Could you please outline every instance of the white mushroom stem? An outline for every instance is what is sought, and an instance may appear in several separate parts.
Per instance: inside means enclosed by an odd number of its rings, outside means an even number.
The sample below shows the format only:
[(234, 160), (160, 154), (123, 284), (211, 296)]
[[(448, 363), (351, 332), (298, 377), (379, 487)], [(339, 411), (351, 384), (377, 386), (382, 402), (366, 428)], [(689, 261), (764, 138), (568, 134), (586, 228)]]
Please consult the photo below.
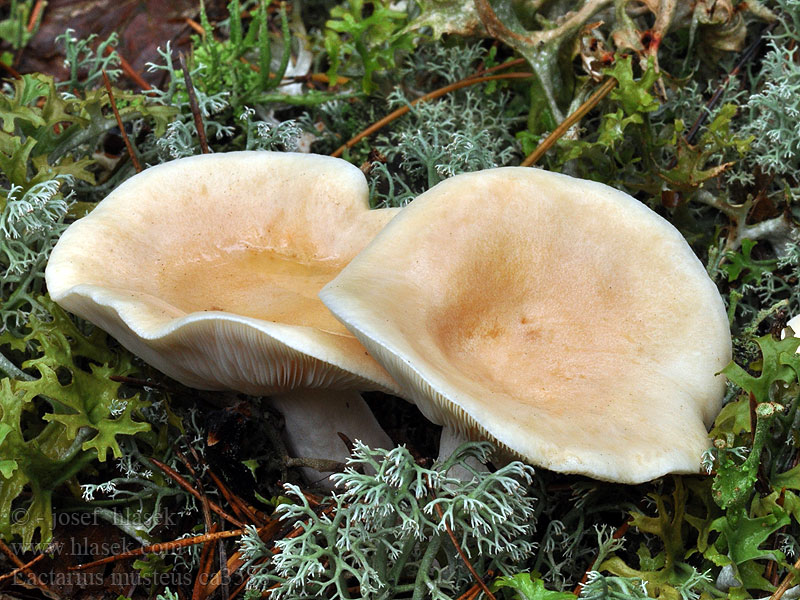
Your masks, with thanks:
[[(438, 462), (442, 463), (448, 459), (455, 451), (461, 445), (470, 441), (470, 439), (453, 427), (445, 425), (441, 434), (439, 448)], [(473, 473), (460, 464), (457, 464), (450, 468), (447, 474), (462, 481), (470, 481), (473, 477)], [(473, 470), (480, 472), (488, 472), (488, 468), (475, 458), (469, 458), (466, 462)]]
[[(271, 396), (272, 405), (284, 416), (285, 423), (284, 438), (289, 452), (295, 457), (325, 459), (345, 463), (350, 455), (347, 447), (337, 433), (342, 433), (352, 441), (359, 440), (373, 448), (393, 448), (393, 442), (380, 426), (359, 392), (315, 389), (294, 391), (289, 393)], [(322, 472), (309, 468), (302, 468), (304, 476), (310, 481), (333, 489), (328, 479), (330, 472)]]

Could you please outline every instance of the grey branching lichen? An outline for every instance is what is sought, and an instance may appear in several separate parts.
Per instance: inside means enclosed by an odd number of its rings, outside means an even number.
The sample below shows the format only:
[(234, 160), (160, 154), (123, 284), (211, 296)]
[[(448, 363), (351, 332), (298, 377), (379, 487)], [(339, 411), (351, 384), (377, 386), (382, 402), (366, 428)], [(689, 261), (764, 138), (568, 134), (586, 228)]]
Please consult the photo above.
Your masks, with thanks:
[(102, 74), (104, 70), (111, 80), (116, 79), (122, 72), (118, 67), (121, 59), (115, 49), (118, 42), (118, 36), (113, 32), (105, 41), (98, 41), (95, 33), (81, 40), (74, 36), (74, 30), (68, 29), (55, 39), (63, 46), (65, 58), (65, 65), (70, 71), (70, 79), (58, 83), (58, 87), (68, 93), (73, 94), (77, 91), (91, 90), (102, 84)]
[[(411, 99), (398, 88), (387, 97), (391, 110), (409, 104), (410, 110), (389, 133), (378, 135), (372, 145), (386, 160), (374, 163), (371, 179), (373, 203), (392, 207), (405, 205), (418, 195), (443, 180), (456, 174), (512, 164), (519, 159), (519, 146), (509, 126), (524, 121), (510, 107), (511, 95), (485, 86), (458, 90), (435, 101), (410, 105)], [(440, 78), (447, 84), (454, 83), (472, 73), (480, 60), (487, 58), (485, 49), (477, 45), (448, 48), (438, 46), (422, 47), (408, 67), (408, 73), (425, 71)]]
[[(262, 542), (253, 528), (242, 538), (241, 551), (254, 572), (250, 580), (250, 598), (260, 597), (260, 593), (269, 588), (273, 598), (392, 599), (398, 597), (445, 599), (469, 582), (469, 575), (448, 534), (448, 527), (480, 574), (493, 570), (504, 575), (515, 571), (512, 565), (530, 556), (535, 548), (530, 539), (535, 530), (534, 498), (526, 492), (533, 475), (532, 468), (516, 461), (492, 473), (475, 471), (466, 462), (471, 457), (485, 463), (492, 446), (484, 442), (463, 445), (445, 462), (430, 469), (419, 466), (405, 446), (390, 450), (372, 449), (358, 442), (346, 473), (334, 475), (338, 490), (330, 504), (313, 508), (297, 486), (287, 486), (288, 493), (297, 503), (280, 505), (281, 519), (300, 528), (299, 536), (283, 538), (276, 545), (276, 554)], [(445, 475), (456, 462), (472, 472), (472, 481), (465, 482)]]
[(750, 113), (750, 119), (746, 126), (746, 132), (755, 136), (749, 162), (768, 174), (786, 177), (796, 181), (800, 173), (800, 94), (800, 69), (797, 44), (800, 40), (800, 31), (796, 28), (800, 20), (800, 2), (792, 0), (783, 0), (779, 3), (784, 10), (783, 15), (784, 22), (779, 34), (769, 36), (769, 49), (763, 61), (760, 76), (763, 84), (759, 92), (751, 95), (745, 106)]
[[(263, 115), (264, 111), (245, 106), (239, 115), (233, 115), (229, 92), (207, 93), (200, 87), (195, 87), (195, 93), (205, 129), (210, 141), (225, 140), (226, 150), (274, 150), (291, 151), (296, 150), (302, 131), (293, 120), (279, 121)], [(158, 162), (200, 154), (199, 142), (182, 73), (176, 67), (168, 44), (165, 50), (159, 50), (164, 64), (148, 64), (151, 71), (161, 70), (168, 73), (168, 83), (165, 89), (152, 91), (164, 105), (179, 107), (181, 115), (167, 126), (165, 135), (157, 138), (151, 137), (149, 141), (156, 151), (151, 159)], [(201, 80), (208, 67), (200, 62), (191, 71), (192, 80)]]
[(73, 179), (67, 175), (58, 175), (50, 179), (34, 184), (25, 191), (21, 186), (11, 185), (4, 199), (0, 198), (0, 272), (1, 276), (0, 291), (7, 300), (0, 311), (0, 329), (6, 326), (18, 327), (25, 319), (25, 314), (18, 309), (22, 306), (38, 307), (35, 297), (40, 292), (44, 266), (53, 247), (65, 228), (64, 220), (69, 206), (71, 193), (64, 193), (62, 188), (71, 186)]

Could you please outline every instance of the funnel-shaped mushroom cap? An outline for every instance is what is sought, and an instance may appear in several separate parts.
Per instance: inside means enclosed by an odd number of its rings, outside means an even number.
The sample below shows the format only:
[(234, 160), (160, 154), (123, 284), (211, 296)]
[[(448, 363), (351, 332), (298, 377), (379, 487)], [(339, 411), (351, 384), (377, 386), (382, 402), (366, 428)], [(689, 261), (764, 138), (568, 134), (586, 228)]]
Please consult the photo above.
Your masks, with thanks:
[(62, 306), (102, 327), (137, 355), (184, 384), (202, 389), (232, 389), (254, 394), (270, 394), (305, 388), (394, 390), (392, 379), (321, 303), (316, 294), (397, 214), (393, 209), (369, 210), (367, 185), (362, 172), (345, 161), (316, 155), (264, 152), (237, 152), (190, 157), (153, 167), (124, 182), (86, 217), (69, 227), (53, 250), (45, 275), (50, 296)]
[(628, 483), (645, 481), (669, 472), (696, 472), (708, 443), (706, 429), (720, 408), (725, 382), (717, 373), (731, 358), (730, 334), (722, 299), (678, 230), (635, 199), (608, 186), (535, 169), (503, 168), (457, 176), (441, 183), (415, 200), (320, 293), (323, 300), (386, 368), (431, 420), (457, 428), (468, 436), (493, 439), (511, 453), (550, 469)]

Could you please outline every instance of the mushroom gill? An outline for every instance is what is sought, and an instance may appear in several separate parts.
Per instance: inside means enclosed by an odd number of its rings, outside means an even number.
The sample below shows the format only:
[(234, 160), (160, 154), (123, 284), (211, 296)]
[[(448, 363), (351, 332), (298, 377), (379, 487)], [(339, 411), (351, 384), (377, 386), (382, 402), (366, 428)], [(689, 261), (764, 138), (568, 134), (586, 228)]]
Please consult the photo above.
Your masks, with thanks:
[[(238, 152), (197, 156), (152, 167), (123, 183), (98, 205), (93, 212), (68, 228), (52, 252), (45, 274), (50, 296), (65, 308), (105, 329), (136, 355), (187, 386), (210, 390), (234, 390), (256, 395), (283, 395), (295, 391), (326, 389), (343, 391), (335, 399), (340, 408), (363, 402), (352, 390), (396, 391), (396, 383), (319, 301), (317, 294), (397, 212), (393, 209), (369, 210), (367, 185), (363, 173), (345, 161), (316, 155), (267, 152)], [(390, 443), (383, 432), (373, 437), (357, 427), (343, 432), (379, 445)], [(333, 430), (330, 443), (342, 451), (319, 448), (325, 458), (348, 456)]]
[(325, 303), (405, 389), (426, 416), (469, 437), (494, 439), (506, 451), (553, 470), (630, 483), (643, 481), (671, 472), (696, 472), (708, 443), (706, 428), (720, 409), (725, 381), (718, 373), (731, 358), (730, 332), (722, 299), (697, 258), (675, 228), (632, 197), (604, 185), (536, 169), (510, 167), (460, 175), (444, 181), (414, 200), (320, 294)]

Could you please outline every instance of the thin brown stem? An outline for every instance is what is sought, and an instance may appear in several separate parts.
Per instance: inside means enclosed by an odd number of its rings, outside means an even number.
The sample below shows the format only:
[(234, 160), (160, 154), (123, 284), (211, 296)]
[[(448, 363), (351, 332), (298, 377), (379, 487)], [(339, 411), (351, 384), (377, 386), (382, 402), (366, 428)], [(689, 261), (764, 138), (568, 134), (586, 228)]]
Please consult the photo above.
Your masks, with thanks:
[[(152, 86), (143, 79), (123, 56), (117, 50), (117, 55), (120, 62), (120, 67), (126, 76), (139, 86), (143, 90), (151, 90)], [(106, 54), (111, 54), (115, 50), (110, 46), (106, 46)]]
[[(205, 589), (206, 587), (204, 583), (208, 579), (214, 557), (214, 551), (215, 543), (209, 541), (204, 544), (200, 557), (198, 569), (193, 588), (192, 595), (192, 600), (204, 600), (207, 596)], [(217, 533), (218, 525), (216, 522), (207, 533), (212, 534)]]
[(51, 590), (37, 577), (35, 573), (28, 568), (5, 543), (1, 538), (0, 541), (0, 551), (7, 556), (16, 567), (21, 569), (37, 588), (49, 598), (57, 598), (58, 596)]
[[(202, 502), (203, 502), (203, 496), (199, 491), (195, 490), (193, 486), (170, 467), (158, 460), (151, 457), (149, 460), (189, 493)], [(208, 508), (232, 524), (240, 528), (244, 526), (242, 522), (230, 515), (214, 502), (208, 501)]]
[(181, 51), (179, 58), (180, 65), (183, 71), (184, 80), (189, 98), (190, 105), (199, 139), (202, 154), (208, 154), (210, 151), (208, 145), (201, 112), (200, 111), (192, 79), (186, 64), (184, 55)]
[(186, 547), (215, 541), (221, 539), (241, 536), (247, 532), (243, 529), (235, 529), (237, 530), (224, 531), (209, 533), (198, 536), (176, 540), (170, 542), (160, 543), (142, 547), (126, 552), (94, 561), (73, 566), (68, 569), (72, 571), (83, 570), (151, 553), (162, 553), (171, 551)]
[(198, 23), (194, 20), (190, 18), (186, 18), (185, 23), (193, 30), (200, 35), (203, 36), (205, 35), (205, 29)]
[(457, 600), (475, 600), (481, 592), (481, 588), (478, 584), (474, 584), (473, 586), (469, 588), (466, 592), (457, 598)]
[(794, 572), (800, 570), (800, 558), (794, 564), (792, 571), (787, 574), (773, 594), (771, 595), (769, 600), (780, 600), (794, 582)]
[(238, 496), (229, 490), (219, 477), (209, 468), (206, 472), (223, 495), (233, 511), (243, 520), (247, 519), (261, 527), (266, 524), (265, 520), (255, 512), (255, 510), (251, 507)]
[(446, 531), (458, 553), (460, 557), (480, 588), (489, 599), (490, 600), (496, 600), (495, 596), (491, 592), (481, 576), (477, 573), (464, 552), (450, 527), (444, 519), (444, 515), (442, 509), (438, 504), (434, 504), (434, 508), (437, 514), (444, 524)]
[(419, 103), (435, 99), (453, 91), (476, 84), (495, 80), (514, 79), (524, 79), (532, 77), (533, 73), (523, 72), (515, 72), (503, 74), (468, 78), (443, 87), (422, 96), (412, 101), (407, 105), (397, 109), (375, 123), (348, 141), (330, 155), (334, 157), (340, 157), (345, 150), (352, 147), (363, 139), (378, 131), (401, 116), (409, 112), (411, 107)]
[(595, 107), (617, 84), (616, 78), (608, 78), (595, 92), (572, 113), (563, 120), (539, 145), (521, 164), (521, 166), (532, 166), (576, 123)]
[(133, 146), (128, 136), (119, 112), (117, 108), (111, 84), (111, 83), (104, 68), (102, 74), (105, 87), (109, 98), (110, 104), (114, 114), (124, 142), (132, 162), (137, 173), (139, 173), (143, 170)]
[(44, 558), (47, 555), (43, 553), (38, 555), (33, 559), (27, 563), (17, 567), (12, 571), (6, 574), (0, 575), (0, 582), (4, 581), (4, 580), (13, 578), (17, 575), (22, 572), (26, 572), (32, 566)]
[(31, 13), (29, 19), (27, 26), (27, 30), (29, 33), (33, 31), (39, 21), (43, 11), (45, 4), (44, 0), (37, 0)]
[(22, 79), (22, 75), (15, 69), (11, 66), (0, 60), (0, 69), (7, 71), (13, 78), (18, 79)]
[[(224, 540), (218, 540), (218, 552), (220, 569), (219, 572), (220, 573), (222, 582), (221, 591), (222, 600), (230, 600), (229, 580), (230, 581), (229, 571), (227, 567), (227, 554), (225, 548)], [(210, 597), (210, 593), (206, 592), (206, 598)]]
[(486, 69), (480, 69), (466, 79), (471, 79), (476, 77), (483, 76), (495, 72), (499, 70), (504, 70), (512, 67), (524, 65), (527, 62), (523, 58), (515, 59), (505, 62)]

